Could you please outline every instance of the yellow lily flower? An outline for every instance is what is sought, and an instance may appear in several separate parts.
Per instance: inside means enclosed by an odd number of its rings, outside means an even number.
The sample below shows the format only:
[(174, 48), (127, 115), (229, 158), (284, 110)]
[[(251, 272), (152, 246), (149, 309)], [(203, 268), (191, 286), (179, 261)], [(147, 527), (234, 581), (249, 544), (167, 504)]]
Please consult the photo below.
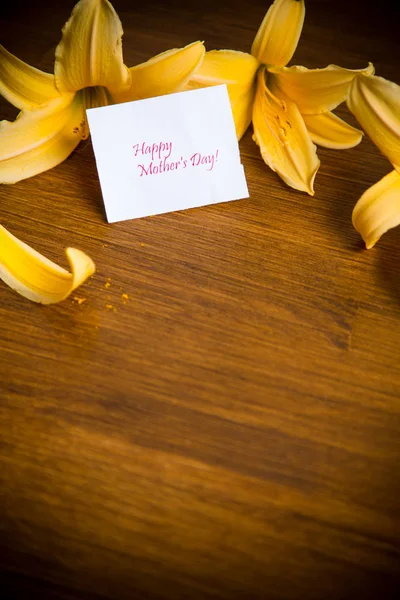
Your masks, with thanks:
[(372, 248), (383, 234), (388, 230), (400, 224), (400, 86), (381, 77), (358, 75), (351, 84), (347, 104), (369, 137), (394, 166), (394, 170), (384, 177), (364, 193), (355, 205), (352, 217), (353, 225), (363, 238), (368, 249)]
[(361, 71), (348, 70), (334, 65), (321, 69), (309, 70), (302, 66), (285, 67), (295, 52), (302, 29), (305, 15), (305, 0), (275, 0), (263, 20), (252, 45), (251, 54), (230, 50), (214, 50), (206, 53), (203, 61), (188, 82), (186, 89), (227, 83), (238, 139), (242, 136), (252, 120), (254, 131), (253, 138), (260, 148), (264, 161), (291, 187), (314, 195), (314, 179), (320, 164), (314, 143), (325, 147), (341, 149), (353, 147), (361, 141), (362, 132), (352, 127), (331, 112), (346, 99), (349, 87), (357, 72), (373, 74), (373, 65)]
[(0, 225), (0, 278), (13, 289), (28, 299), (38, 303), (47, 304), (59, 302), (67, 297), (91, 275), (95, 272), (95, 266), (91, 259), (81, 251), (73, 248), (67, 248), (66, 253), (71, 269), (71, 273), (54, 263), (8, 232), (4, 227)]
[(160, 95), (180, 90), (188, 80), (192, 72), (202, 61), (205, 51), (203, 42), (196, 42), (181, 49), (169, 50), (140, 65), (130, 68), (126, 67), (123, 62), (121, 39), (123, 32), (119, 17), (108, 0), (81, 0), (75, 5), (70, 18), (63, 28), (61, 41), (56, 49), (54, 75), (43, 72), (24, 63), (0, 45), (0, 94), (22, 111), (14, 122), (2, 121), (0, 125), (0, 183), (14, 183), (42, 172), (59, 164), (69, 156), (82, 139), (87, 138), (89, 133), (84, 109)]

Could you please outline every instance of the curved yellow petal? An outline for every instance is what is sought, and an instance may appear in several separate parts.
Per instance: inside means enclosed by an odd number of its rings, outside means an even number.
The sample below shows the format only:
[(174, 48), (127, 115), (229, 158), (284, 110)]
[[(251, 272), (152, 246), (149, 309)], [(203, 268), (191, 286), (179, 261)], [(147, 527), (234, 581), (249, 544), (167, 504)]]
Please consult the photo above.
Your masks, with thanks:
[(14, 122), (4, 121), (0, 122), (0, 183), (14, 183), (38, 174), (57, 165), (67, 158), (87, 132), (85, 117), (80, 96), (66, 95), (30, 111), (22, 111)]
[(254, 82), (256, 73), (260, 65), (259, 61), (251, 55), (247, 53), (233, 50), (213, 50), (205, 53), (204, 59), (197, 70), (192, 75), (188, 83), (203, 87), (222, 84), (237, 84), (245, 86), (249, 86)]
[(318, 145), (334, 149), (347, 149), (356, 146), (362, 140), (363, 132), (351, 126), (330, 111), (319, 115), (302, 115), (309, 134), (313, 142)]
[(71, 269), (71, 273), (60, 267), (14, 236), (0, 225), (0, 278), (9, 286), (27, 299), (44, 304), (50, 304), (59, 302), (67, 297), (90, 276), (95, 272), (95, 266), (92, 260), (81, 251), (73, 248), (66, 248), (67, 258)]
[(62, 39), (56, 49), (55, 74), (57, 88), (62, 92), (74, 92), (89, 86), (104, 86), (113, 94), (129, 86), (130, 77), (128, 68), (123, 64), (122, 47), (122, 41), (123, 30), (119, 17), (108, 0), (81, 0), (75, 5), (70, 18), (64, 26)]
[(31, 109), (60, 95), (55, 85), (55, 80), (53, 75), (41, 71), (25, 63), (9, 52), (0, 44), (0, 94), (16, 107), (20, 109)]
[(272, 67), (268, 69), (270, 74), (269, 87), (274, 94), (284, 93), (296, 103), (302, 114), (318, 114), (333, 110), (346, 99), (352, 81), (357, 74), (373, 75), (374, 71), (374, 66), (370, 63), (366, 69), (356, 70), (347, 69), (334, 65), (330, 65), (322, 69), (308, 69), (302, 66), (295, 66), (287, 68), (280, 68)]
[(170, 50), (162, 53), (152, 58), (146, 62), (129, 69), (131, 77), (131, 83), (129, 89), (113, 95), (114, 102), (123, 102), (158, 96), (174, 92), (181, 91), (193, 73), (198, 67), (203, 59), (205, 52), (204, 43), (197, 41), (183, 48)]
[(213, 50), (206, 53), (203, 60), (198, 69), (194, 72), (185, 89), (193, 89), (216, 85), (226, 84), (229, 96), (235, 123), (237, 137), (240, 139), (248, 127), (251, 121), (256, 85), (256, 74), (260, 64), (251, 54), (230, 50)]
[(305, 5), (304, 0), (275, 0), (265, 16), (257, 33), (252, 46), (251, 53), (262, 63), (268, 65), (285, 66), (291, 59), (296, 49), (301, 33), (304, 21), (305, 13)]
[(361, 75), (355, 78), (351, 86), (348, 98), (348, 106), (364, 130), (379, 149), (391, 162), (400, 173), (400, 86), (381, 77)]
[(237, 139), (240, 140), (250, 125), (252, 118), (253, 108), (256, 90), (256, 85), (254, 84), (246, 88), (241, 87), (237, 85), (235, 86), (227, 86), (233, 116), (235, 125)]
[(390, 229), (400, 224), (400, 176), (397, 171), (393, 171), (367, 190), (358, 201), (353, 211), (352, 221), (355, 228), (362, 236), (368, 249), (372, 248), (383, 234)]
[(305, 191), (312, 195), (314, 194), (313, 184), (320, 162), (316, 153), (316, 148), (309, 136), (303, 119), (297, 107), (293, 102), (281, 100), (273, 95), (267, 88), (263, 71), (259, 71), (258, 82), (253, 112), (254, 140), (259, 146), (264, 161), (290, 186), (301, 191)]

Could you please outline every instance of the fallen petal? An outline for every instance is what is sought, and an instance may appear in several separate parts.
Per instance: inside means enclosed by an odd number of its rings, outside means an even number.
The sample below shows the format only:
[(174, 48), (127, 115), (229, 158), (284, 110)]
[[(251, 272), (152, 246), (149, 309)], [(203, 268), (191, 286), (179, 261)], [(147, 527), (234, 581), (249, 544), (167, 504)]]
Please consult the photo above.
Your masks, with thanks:
[(0, 47), (0, 94), (18, 109), (31, 109), (60, 95), (55, 85), (55, 80), (53, 75), (44, 72), (25, 63), (6, 50), (1, 44)]
[(318, 145), (329, 148), (336, 149), (347, 149), (356, 146), (362, 140), (363, 132), (351, 126), (331, 112), (315, 115), (302, 115), (308, 131), (313, 142)]
[(390, 229), (400, 224), (400, 176), (396, 171), (392, 171), (378, 182), (367, 190), (358, 201), (354, 208), (352, 218), (353, 224), (355, 228), (362, 236), (368, 250), (372, 248), (383, 234)]
[(296, 66), (282, 68), (270, 67), (268, 70), (270, 74), (269, 87), (274, 94), (284, 93), (296, 103), (302, 114), (318, 114), (333, 110), (346, 99), (352, 81), (357, 74), (373, 75), (374, 71), (374, 66), (370, 63), (366, 69), (358, 70), (351, 70), (334, 65), (330, 65), (322, 69), (308, 69), (302, 66)]
[(92, 260), (81, 251), (73, 248), (66, 248), (67, 258), (71, 269), (71, 273), (54, 263), (8, 232), (4, 227), (0, 225), (0, 278), (9, 286), (27, 299), (44, 304), (50, 304), (59, 302), (67, 297), (90, 276), (95, 272), (95, 266)]
[(268, 65), (284, 66), (290, 61), (296, 49), (301, 33), (304, 21), (305, 13), (305, 5), (304, 0), (276, 0), (269, 9), (264, 18), (254, 40), (251, 51), (252, 55), (258, 59), (261, 63)]
[(316, 147), (312, 142), (301, 114), (296, 105), (290, 100), (282, 100), (271, 94), (265, 82), (264, 72), (259, 71), (257, 89), (253, 112), (254, 140), (260, 147), (261, 154), (265, 162), (290, 186), (301, 191), (305, 191), (311, 195), (314, 194), (313, 184), (320, 162), (316, 153)]

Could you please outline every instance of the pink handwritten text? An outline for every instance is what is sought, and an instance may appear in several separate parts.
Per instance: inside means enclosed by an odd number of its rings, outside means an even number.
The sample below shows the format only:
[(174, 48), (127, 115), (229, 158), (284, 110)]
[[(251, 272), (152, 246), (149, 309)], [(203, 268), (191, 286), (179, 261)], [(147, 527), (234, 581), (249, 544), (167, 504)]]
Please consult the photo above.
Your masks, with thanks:
[(187, 160), (182, 158), (178, 161), (172, 161), (168, 162), (166, 158), (156, 163), (152, 160), (149, 165), (138, 164), (137, 166), (140, 170), (140, 177), (150, 175), (154, 175), (176, 170), (181, 169), (185, 169), (187, 166)]
[(211, 165), (206, 170), (210, 171), (213, 170), (215, 163), (218, 159), (218, 148), (214, 154), (208, 155), (203, 155), (198, 152), (192, 155), (190, 159), (192, 166), (207, 165)]
[(188, 166), (195, 167), (202, 167), (208, 171), (212, 171), (218, 160), (219, 150), (217, 149), (215, 153), (207, 154), (196, 152), (189, 158), (183, 156), (177, 157), (171, 157), (173, 146), (173, 142), (164, 142), (150, 143), (144, 142), (133, 145), (134, 157), (141, 157), (141, 162), (137, 165), (140, 177), (152, 175), (156, 175), (174, 171), (185, 170)]
[(156, 159), (161, 160), (164, 158), (170, 158), (172, 151), (172, 142), (168, 142), (150, 143), (143, 142), (140, 144), (135, 144), (133, 147), (134, 152), (134, 156), (143, 155), (143, 156), (147, 155), (151, 156), (151, 160), (153, 161)]

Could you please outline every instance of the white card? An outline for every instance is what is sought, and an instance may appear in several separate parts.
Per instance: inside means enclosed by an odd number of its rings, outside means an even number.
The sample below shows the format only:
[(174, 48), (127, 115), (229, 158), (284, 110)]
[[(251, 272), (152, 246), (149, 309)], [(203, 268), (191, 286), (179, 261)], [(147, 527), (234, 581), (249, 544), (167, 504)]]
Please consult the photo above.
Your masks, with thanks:
[(86, 110), (108, 222), (114, 222), (249, 197), (248, 191), (236, 136), (233, 118), (226, 86), (222, 85), (142, 100)]

